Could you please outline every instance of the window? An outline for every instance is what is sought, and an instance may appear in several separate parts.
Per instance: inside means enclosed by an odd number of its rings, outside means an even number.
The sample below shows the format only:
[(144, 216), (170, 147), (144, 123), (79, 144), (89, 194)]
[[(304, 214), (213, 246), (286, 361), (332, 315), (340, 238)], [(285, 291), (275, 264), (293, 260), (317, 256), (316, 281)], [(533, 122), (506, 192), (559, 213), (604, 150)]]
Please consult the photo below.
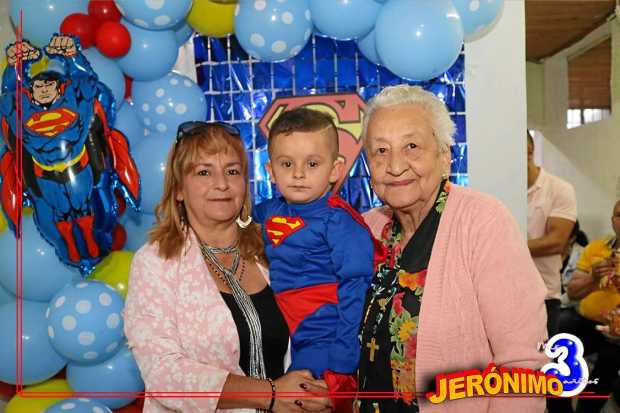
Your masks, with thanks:
[(607, 108), (586, 108), (582, 109), (569, 109), (567, 112), (567, 129), (571, 129), (585, 124), (599, 121), (610, 116), (611, 111)]
[(569, 97), (569, 109), (567, 113), (567, 129), (573, 128), (585, 124), (600, 121), (610, 115), (611, 101), (610, 81), (611, 77), (611, 38), (606, 38), (581, 54), (569, 58), (568, 65)]

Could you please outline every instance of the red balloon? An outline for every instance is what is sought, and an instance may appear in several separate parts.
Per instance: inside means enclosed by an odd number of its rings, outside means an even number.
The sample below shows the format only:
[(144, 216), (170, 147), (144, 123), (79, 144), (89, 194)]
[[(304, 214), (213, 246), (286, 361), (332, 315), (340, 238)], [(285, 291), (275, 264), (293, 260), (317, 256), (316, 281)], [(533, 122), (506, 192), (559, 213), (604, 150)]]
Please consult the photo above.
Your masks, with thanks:
[(132, 403), (122, 408), (114, 410), (115, 413), (140, 413), (143, 411), (144, 399), (142, 398), (138, 398)]
[(112, 233), (112, 240), (111, 251), (121, 251), (126, 242), (127, 238), (126, 230), (124, 228), (121, 224), (117, 224), (114, 229)]
[(76, 36), (80, 41), (81, 46), (85, 49), (92, 46), (95, 41), (95, 31), (96, 21), (90, 15), (79, 13), (75, 13), (67, 16), (63, 21), (60, 27), (60, 32), (63, 34), (68, 34)]
[(131, 97), (132, 93), (132, 87), (133, 79), (125, 75), (124, 74), (125, 86), (125, 94), (124, 98), (127, 99)]
[(124, 56), (129, 51), (131, 44), (131, 38), (128, 30), (121, 23), (110, 21), (108, 21), (101, 24), (97, 30), (95, 43), (100, 52), (107, 57), (115, 58)]
[(0, 401), (4, 401), (8, 402), (15, 394), (16, 392), (16, 388), (14, 385), (10, 384), (0, 381)]
[(115, 4), (113, 0), (90, 0), (88, 7), (88, 11), (89, 15), (96, 19), (98, 23), (102, 23), (106, 21), (112, 21), (119, 22), (121, 18), (121, 14)]

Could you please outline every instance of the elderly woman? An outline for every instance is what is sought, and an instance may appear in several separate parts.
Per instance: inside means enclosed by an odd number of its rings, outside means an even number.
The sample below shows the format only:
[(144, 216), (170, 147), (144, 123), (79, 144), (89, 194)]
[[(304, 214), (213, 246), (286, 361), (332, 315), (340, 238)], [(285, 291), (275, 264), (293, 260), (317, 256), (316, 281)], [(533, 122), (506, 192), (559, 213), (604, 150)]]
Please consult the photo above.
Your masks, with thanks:
[(543, 412), (546, 404), (542, 398), (470, 398), (433, 405), (421, 397), (415, 398), (415, 394), (434, 390), (435, 374), (485, 368), (491, 362), (499, 366), (540, 369), (547, 359), (537, 348), (546, 339), (545, 288), (530, 257), (525, 240), (511, 215), (501, 203), (489, 196), (464, 188), (451, 185), (447, 179), (454, 126), (443, 103), (430, 93), (418, 87), (402, 85), (386, 88), (369, 103), (365, 119), (364, 142), (369, 164), (373, 189), (386, 206), (365, 213), (365, 220), (384, 248), (384, 254), (368, 293), (361, 330), (362, 348), (358, 377), (360, 391), (403, 393), (396, 399), (360, 399), (355, 403), (362, 413), (393, 412)]
[[(306, 395), (306, 391), (321, 392), (326, 388), (323, 382), (314, 380), (309, 371), (296, 371), (283, 375), (289, 332), (269, 286), (259, 228), (251, 222), (251, 207), (247, 178), (247, 158), (238, 131), (229, 125), (192, 122), (180, 125), (176, 142), (168, 157), (162, 200), (156, 210), (157, 222), (150, 234), (150, 241), (137, 252), (132, 263), (125, 315), (125, 332), (145, 382), (147, 392), (155, 392), (146, 401), (143, 412), (212, 412), (218, 409), (258, 409), (277, 412), (329, 411), (329, 400), (320, 397), (276, 398), (280, 392), (296, 392)], [(157, 392), (192, 392), (193, 395), (170, 397)]]

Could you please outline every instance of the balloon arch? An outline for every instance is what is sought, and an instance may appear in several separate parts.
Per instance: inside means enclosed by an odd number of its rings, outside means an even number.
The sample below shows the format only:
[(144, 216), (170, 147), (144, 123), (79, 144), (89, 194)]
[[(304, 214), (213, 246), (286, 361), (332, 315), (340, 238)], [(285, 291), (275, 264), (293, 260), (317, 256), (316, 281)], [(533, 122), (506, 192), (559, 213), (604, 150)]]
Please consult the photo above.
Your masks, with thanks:
[[(70, 218), (73, 228), (54, 239), (52, 227), (63, 228), (43, 190), (36, 193), (30, 186), (24, 188), (24, 205), (3, 203), (0, 220), (0, 307), (0, 318), (8, 321), (0, 332), (0, 397), (9, 400), (6, 413), (23, 412), (94, 411), (140, 412), (142, 402), (131, 397), (90, 400), (54, 398), (29, 400), (15, 395), (16, 332), (21, 335), (23, 360), (20, 384), (33, 391), (52, 392), (87, 391), (142, 392), (144, 384), (124, 337), (122, 313), (132, 255), (144, 242), (155, 219), (153, 212), (162, 190), (163, 166), (178, 125), (186, 120), (221, 120), (236, 124), (242, 132), (250, 160), (251, 184), (255, 203), (274, 196), (264, 166), (268, 154), (260, 120), (274, 100), (281, 97), (356, 92), (366, 101), (387, 85), (406, 82), (423, 86), (445, 101), (456, 124), (451, 180), (462, 185), (468, 184), (463, 42), (474, 41), (489, 32), (500, 18), (504, 0), (204, 0), (10, 0), (12, 22), (18, 27), (21, 12), (23, 40), (28, 40), (27, 70), (21, 86), (15, 81), (14, 56), (7, 51), (0, 107), (11, 107), (15, 95), (41, 74), (55, 72), (64, 97), (73, 92), (99, 102), (102, 109), (95, 114), (74, 107), (73, 116), (101, 121), (98, 147), (84, 144), (90, 160), (79, 158), (70, 166), (45, 163), (31, 144), (47, 129), (14, 124), (2, 129), (4, 144), (0, 144), (0, 166), (10, 164), (21, 142), (42, 171), (72, 168), (93, 169), (92, 158), (102, 159), (102, 168), (92, 170), (107, 178), (93, 181), (89, 191), (99, 194), (84, 205), (86, 213), (106, 220), (105, 227), (90, 228), (76, 217)], [(361, 212), (379, 203), (369, 186), (366, 162), (362, 154), (354, 164), (341, 194)], [(21, 269), (22, 328), (16, 326), (16, 237), (8, 228), (22, 231), (23, 265)], [(196, 76), (187, 76), (173, 71), (181, 45), (193, 44)], [(52, 135), (60, 144), (71, 139), (71, 123), (55, 126)], [(3, 193), (15, 193), (16, 187), (6, 167), (0, 171)], [(41, 103), (32, 96), (32, 119), (40, 119)], [(95, 250), (89, 241), (92, 235), (103, 247)], [(75, 242), (74, 250), (60, 247), (69, 241)], [(76, 53), (69, 46), (68, 37), (75, 41)], [(0, 113), (9, 120), (10, 113)]]

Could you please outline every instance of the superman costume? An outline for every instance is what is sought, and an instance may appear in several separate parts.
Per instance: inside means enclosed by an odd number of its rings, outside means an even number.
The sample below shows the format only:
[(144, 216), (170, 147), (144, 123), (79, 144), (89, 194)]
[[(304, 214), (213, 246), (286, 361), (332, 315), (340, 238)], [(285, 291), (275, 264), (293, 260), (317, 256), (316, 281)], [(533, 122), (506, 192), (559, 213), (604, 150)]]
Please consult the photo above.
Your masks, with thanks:
[[(373, 240), (360, 215), (341, 199), (328, 194), (319, 199), (305, 204), (289, 204), (282, 198), (271, 199), (257, 206), (254, 215), (255, 220), (262, 224), (262, 232), (265, 244), (265, 252), (269, 261), (271, 287), (275, 293), (277, 302), (288, 324), (291, 336), (291, 370), (309, 369), (316, 378), (324, 378), (331, 391), (356, 391), (356, 382), (351, 376), (357, 369), (360, 351), (358, 335), (365, 295), (373, 274)], [(343, 403), (344, 399), (333, 399), (337, 403)]]
[[(119, 132), (107, 126), (112, 120), (114, 102), (109, 89), (98, 80), (90, 65), (79, 49), (75, 56), (47, 55), (50, 61), (48, 67), (60, 67), (55, 71), (47, 70), (34, 76), (30, 74), (31, 65), (37, 61), (23, 61), (23, 92), (21, 108), (16, 106), (16, 72), (14, 67), (8, 65), (3, 74), (3, 93), (0, 97), (0, 112), (1, 134), (6, 146), (0, 156), (1, 197), (2, 209), (12, 230), (19, 234), (18, 228), (22, 207), (19, 203), (20, 195), (24, 195), (23, 204), (32, 206), (36, 223), (43, 237), (54, 246), (58, 256), (66, 263), (77, 267), (86, 275), (111, 250), (113, 230), (117, 223), (118, 206), (115, 190), (119, 191), (132, 207), (137, 208), (139, 200), (139, 178), (137, 169), (130, 155), (126, 138)], [(57, 81), (58, 97), (47, 104), (38, 103), (33, 97), (32, 86), (36, 80)], [(17, 141), (17, 115), (23, 120), (22, 142)], [(22, 172), (18, 169), (19, 145), (23, 145)], [(19, 180), (23, 183), (23, 194), (19, 194)]]

